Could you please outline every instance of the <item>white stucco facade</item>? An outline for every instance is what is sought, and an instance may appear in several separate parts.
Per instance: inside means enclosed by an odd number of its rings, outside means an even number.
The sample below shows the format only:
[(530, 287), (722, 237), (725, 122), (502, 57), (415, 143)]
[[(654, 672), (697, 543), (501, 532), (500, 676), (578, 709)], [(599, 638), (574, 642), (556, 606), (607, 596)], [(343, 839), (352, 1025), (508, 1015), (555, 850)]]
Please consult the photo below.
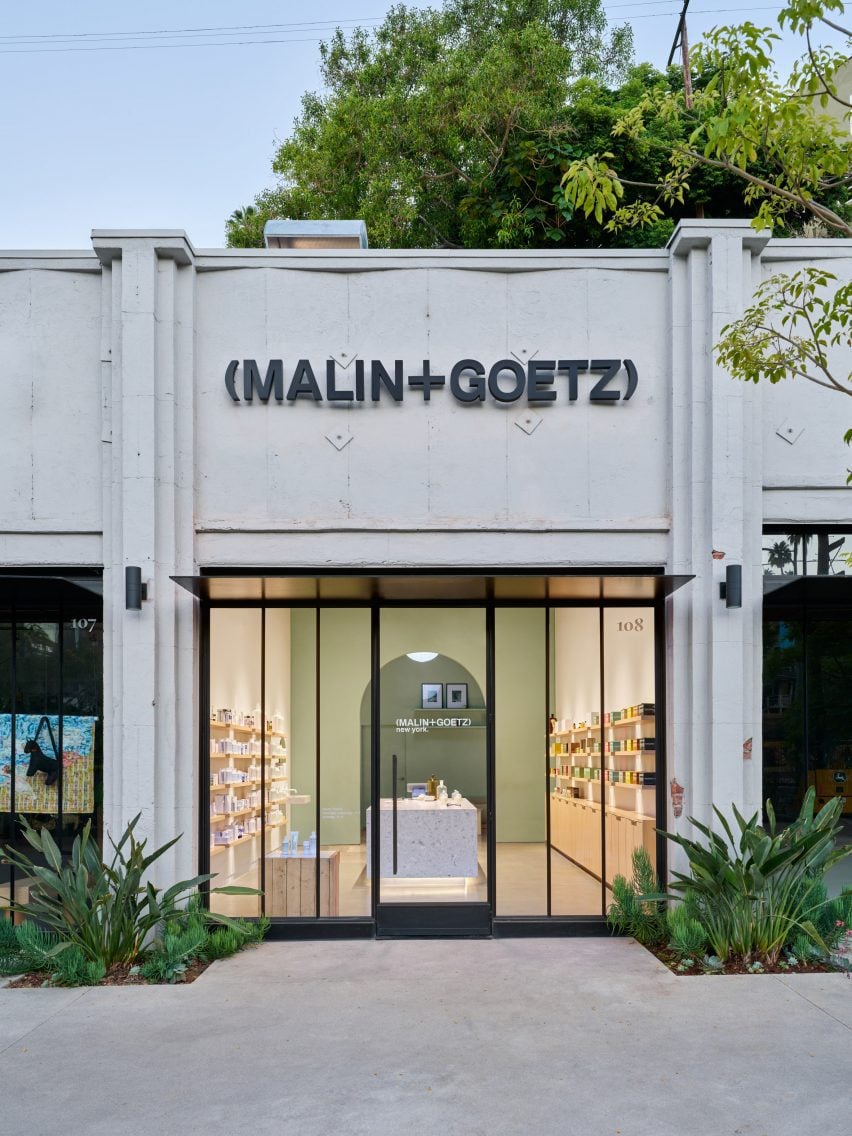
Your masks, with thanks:
[[(554, 252), (282, 251), (195, 250), (184, 232), (95, 231), (88, 252), (0, 252), (0, 345), (5, 363), (3, 489), (0, 499), (0, 566), (102, 566), (104, 570), (105, 822), (114, 832), (137, 810), (157, 843), (183, 832), (171, 869), (188, 876), (195, 868), (198, 666), (195, 602), (169, 578), (218, 567), (306, 569), (386, 568), (651, 569), (696, 577), (668, 603), (668, 774), (687, 788), (684, 813), (707, 818), (713, 802), (755, 810), (761, 797), (761, 533), (764, 522), (852, 523), (852, 492), (844, 485), (848, 458), (838, 396), (801, 381), (770, 387), (735, 384), (713, 362), (711, 347), (723, 326), (743, 310), (761, 277), (813, 263), (849, 280), (852, 260), (847, 241), (766, 241), (742, 222), (685, 222), (666, 250)], [(634, 396), (605, 405), (588, 400), (596, 375), (579, 372), (577, 401), (569, 401), (566, 374), (555, 379), (553, 402), (460, 402), (448, 388), (452, 365), (470, 357), (490, 366), (495, 361), (631, 359), (639, 377)], [(367, 360), (366, 401), (232, 400), (223, 381), (230, 361), (282, 359), (286, 390), (299, 358), (312, 360), (321, 392), (332, 357), (341, 388)], [(405, 376), (420, 374), (425, 360), (448, 381), (429, 398), (406, 384), (403, 401), (369, 399), (369, 360), (403, 361)], [(124, 567), (140, 564), (150, 595), (140, 612), (124, 611)], [(743, 607), (726, 609), (718, 588), (727, 563), (743, 565)], [(753, 737), (752, 759), (743, 761), (743, 742)], [(623, 368), (612, 389), (626, 390)]]

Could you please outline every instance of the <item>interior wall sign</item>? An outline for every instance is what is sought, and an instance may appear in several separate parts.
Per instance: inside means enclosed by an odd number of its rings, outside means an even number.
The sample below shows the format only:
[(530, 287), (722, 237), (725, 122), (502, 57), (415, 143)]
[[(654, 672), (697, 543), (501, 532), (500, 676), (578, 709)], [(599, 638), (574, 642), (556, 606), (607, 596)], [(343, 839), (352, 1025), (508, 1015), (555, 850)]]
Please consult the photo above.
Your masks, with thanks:
[(339, 369), (334, 359), (327, 359), (323, 370), (316, 371), (308, 359), (301, 359), (286, 374), (283, 359), (270, 359), (264, 370), (255, 359), (232, 360), (225, 371), (225, 388), (233, 402), (294, 403), (301, 399), (317, 402), (377, 403), (387, 400), (400, 403), (409, 391), (422, 395), (423, 402), (431, 402), (432, 392), (448, 386), (451, 396), (461, 403), (474, 404), (492, 400), (499, 403), (513, 403), (525, 397), (528, 403), (539, 404), (560, 401), (576, 402), (582, 397), (594, 403), (611, 404), (632, 399), (638, 385), (638, 370), (631, 359), (571, 359), (531, 360), (525, 365), (511, 359), (500, 359), (488, 368), (477, 359), (467, 358), (455, 362), (448, 375), (432, 373), (430, 360), (424, 360), (418, 373), (408, 374), (402, 360), (395, 360), (389, 368), (379, 360), (355, 360), (353, 371)]

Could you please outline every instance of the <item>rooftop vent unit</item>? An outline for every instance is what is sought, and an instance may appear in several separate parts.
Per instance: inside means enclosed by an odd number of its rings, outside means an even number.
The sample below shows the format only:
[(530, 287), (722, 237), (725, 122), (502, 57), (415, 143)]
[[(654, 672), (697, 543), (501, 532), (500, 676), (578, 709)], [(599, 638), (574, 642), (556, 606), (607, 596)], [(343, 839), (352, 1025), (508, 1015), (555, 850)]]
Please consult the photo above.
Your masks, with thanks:
[(362, 220), (321, 220), (315, 221), (273, 220), (267, 222), (264, 227), (264, 240), (266, 248), (288, 249), (367, 249), (368, 245), (366, 226)]

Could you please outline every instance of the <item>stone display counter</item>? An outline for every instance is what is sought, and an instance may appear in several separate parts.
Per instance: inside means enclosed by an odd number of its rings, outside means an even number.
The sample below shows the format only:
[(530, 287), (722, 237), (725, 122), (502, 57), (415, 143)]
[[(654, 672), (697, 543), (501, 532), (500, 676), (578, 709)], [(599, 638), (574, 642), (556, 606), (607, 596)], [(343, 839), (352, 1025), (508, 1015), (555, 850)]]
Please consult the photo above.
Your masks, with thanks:
[[(393, 874), (393, 844), (392, 799), (381, 799), (380, 806), (380, 873), (383, 878), (449, 878), (476, 877), (478, 873), (477, 843), (478, 815), (476, 807), (465, 798), (457, 805), (405, 798), (397, 800), (397, 873)], [(367, 848), (371, 846), (372, 809), (366, 810)], [(368, 858), (367, 872), (372, 870)]]

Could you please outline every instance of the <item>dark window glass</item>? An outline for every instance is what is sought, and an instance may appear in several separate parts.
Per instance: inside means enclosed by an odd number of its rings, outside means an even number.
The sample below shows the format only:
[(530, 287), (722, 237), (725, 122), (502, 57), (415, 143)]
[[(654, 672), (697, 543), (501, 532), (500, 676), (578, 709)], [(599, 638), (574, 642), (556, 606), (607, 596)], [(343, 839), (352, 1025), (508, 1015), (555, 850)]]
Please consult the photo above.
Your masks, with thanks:
[(852, 530), (822, 528), (818, 529), (808, 529), (801, 527), (768, 526), (764, 531), (763, 544), (763, 564), (764, 576), (835, 576), (852, 575)]
[[(22, 577), (0, 579), (0, 841), (32, 853), (23, 836), (20, 816), (35, 828), (48, 830), (66, 855), (77, 832), (90, 819), (99, 838), (102, 801), (102, 675), (103, 657), (101, 581), (91, 577), (80, 587), (65, 580)], [(26, 902), (30, 880), (16, 877), (8, 866), (0, 868), (0, 896)]]
[(806, 645), (808, 710), (807, 748), (808, 758), (808, 782), (816, 787), (818, 805), (837, 795), (845, 797), (847, 814), (852, 816), (852, 610), (845, 613), (837, 612), (820, 613), (808, 619)]
[(764, 797), (771, 800), (778, 816), (785, 819), (795, 816), (800, 806), (805, 784), (804, 696), (805, 692), (803, 636), (803, 621), (801, 611), (793, 608), (786, 618), (767, 618), (764, 623), (763, 710), (763, 749)]

